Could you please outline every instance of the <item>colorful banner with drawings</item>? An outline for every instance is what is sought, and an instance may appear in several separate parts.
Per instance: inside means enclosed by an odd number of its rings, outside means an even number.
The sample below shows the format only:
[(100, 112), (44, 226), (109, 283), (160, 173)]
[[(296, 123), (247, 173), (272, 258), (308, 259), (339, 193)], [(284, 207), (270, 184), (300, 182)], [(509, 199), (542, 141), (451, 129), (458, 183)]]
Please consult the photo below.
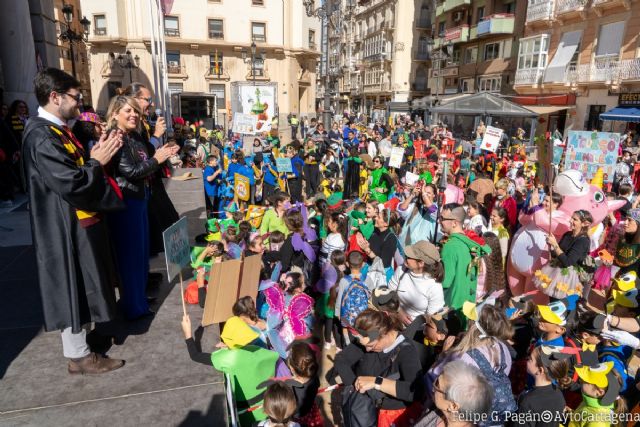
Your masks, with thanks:
[(620, 133), (580, 131), (569, 131), (564, 165), (565, 169), (575, 169), (583, 172), (588, 180), (591, 180), (599, 168), (602, 167), (604, 172), (604, 182), (612, 182), (618, 155), (618, 149), (620, 142)]

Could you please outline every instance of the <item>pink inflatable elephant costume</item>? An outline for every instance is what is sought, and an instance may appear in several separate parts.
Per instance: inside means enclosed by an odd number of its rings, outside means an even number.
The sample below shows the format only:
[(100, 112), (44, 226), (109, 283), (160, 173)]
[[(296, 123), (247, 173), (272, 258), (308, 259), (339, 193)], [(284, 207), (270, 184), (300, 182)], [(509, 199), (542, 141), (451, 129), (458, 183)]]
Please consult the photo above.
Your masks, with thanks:
[(448, 183), (444, 193), (445, 198), (444, 202), (445, 204), (452, 203), (464, 204), (465, 196), (464, 191), (460, 188), (456, 186)]
[(588, 183), (580, 171), (568, 170), (558, 175), (553, 186), (555, 192), (563, 195), (563, 203), (552, 213), (551, 222), (548, 211), (541, 209), (530, 215), (520, 214), (519, 221), (521, 226), (512, 239), (510, 254), (507, 263), (507, 269), (508, 283), (514, 296), (536, 289), (532, 281), (533, 273), (549, 262), (549, 253), (546, 241), (546, 237), (550, 229), (558, 241), (569, 228), (570, 218), (575, 211), (586, 210), (592, 214), (594, 221), (593, 226), (600, 224), (609, 212), (613, 212), (623, 206), (626, 202), (618, 200), (607, 201), (605, 195), (599, 187)]

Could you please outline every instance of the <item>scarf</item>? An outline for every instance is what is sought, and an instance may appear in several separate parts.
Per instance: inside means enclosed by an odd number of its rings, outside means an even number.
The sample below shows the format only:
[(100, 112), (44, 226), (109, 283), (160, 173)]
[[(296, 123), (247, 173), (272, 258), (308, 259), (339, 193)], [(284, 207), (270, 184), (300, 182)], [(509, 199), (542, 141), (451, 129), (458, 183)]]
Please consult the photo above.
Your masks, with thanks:
[[(54, 126), (50, 126), (50, 128), (56, 136), (58, 136), (68, 154), (74, 161), (76, 166), (80, 167), (84, 165), (84, 149), (79, 141), (75, 137), (68, 127), (66, 127), (61, 130)], [(96, 212), (87, 211), (75, 208), (76, 215), (82, 228), (86, 228), (97, 223), (101, 220), (100, 214)], [(122, 199), (122, 193), (115, 180), (106, 173), (103, 168), (104, 174), (108, 184), (112, 187), (120, 199)]]

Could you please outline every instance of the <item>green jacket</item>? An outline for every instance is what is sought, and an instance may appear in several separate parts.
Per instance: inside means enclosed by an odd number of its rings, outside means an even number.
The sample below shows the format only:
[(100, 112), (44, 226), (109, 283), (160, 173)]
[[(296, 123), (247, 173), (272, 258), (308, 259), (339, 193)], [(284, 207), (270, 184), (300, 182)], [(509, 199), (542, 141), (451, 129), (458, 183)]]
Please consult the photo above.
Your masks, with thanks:
[(444, 279), (442, 285), (444, 292), (445, 303), (449, 307), (457, 310), (461, 309), (465, 301), (475, 302), (476, 296), (477, 276), (479, 260), (483, 256), (491, 253), (491, 249), (487, 245), (483, 246), (472, 240), (462, 233), (455, 233), (450, 235), (447, 241), (442, 248), (441, 256), (445, 272)]

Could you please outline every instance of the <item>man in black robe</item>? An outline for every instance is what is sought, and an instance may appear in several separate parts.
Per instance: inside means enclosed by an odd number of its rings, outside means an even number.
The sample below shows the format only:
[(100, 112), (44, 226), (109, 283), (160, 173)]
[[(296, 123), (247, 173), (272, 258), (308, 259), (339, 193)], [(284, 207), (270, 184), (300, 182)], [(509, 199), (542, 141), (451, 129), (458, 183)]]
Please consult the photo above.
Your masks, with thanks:
[(125, 361), (105, 357), (91, 352), (86, 343), (86, 326), (93, 322), (104, 322), (112, 319), (115, 309), (114, 285), (117, 281), (106, 224), (102, 213), (124, 208), (119, 189), (103, 169), (122, 145), (122, 136), (115, 131), (102, 137), (91, 151), (89, 160), (83, 161), (83, 148), (70, 131), (67, 122), (79, 114), (78, 107), (81, 103), (80, 84), (76, 79), (61, 70), (49, 68), (38, 73), (34, 81), (36, 95), (39, 105), (38, 116), (30, 119), (24, 131), (22, 153), (25, 181), (30, 200), (30, 216), (46, 331), (62, 330), (63, 353), (68, 360), (68, 373), (95, 374), (103, 373), (122, 367)]

